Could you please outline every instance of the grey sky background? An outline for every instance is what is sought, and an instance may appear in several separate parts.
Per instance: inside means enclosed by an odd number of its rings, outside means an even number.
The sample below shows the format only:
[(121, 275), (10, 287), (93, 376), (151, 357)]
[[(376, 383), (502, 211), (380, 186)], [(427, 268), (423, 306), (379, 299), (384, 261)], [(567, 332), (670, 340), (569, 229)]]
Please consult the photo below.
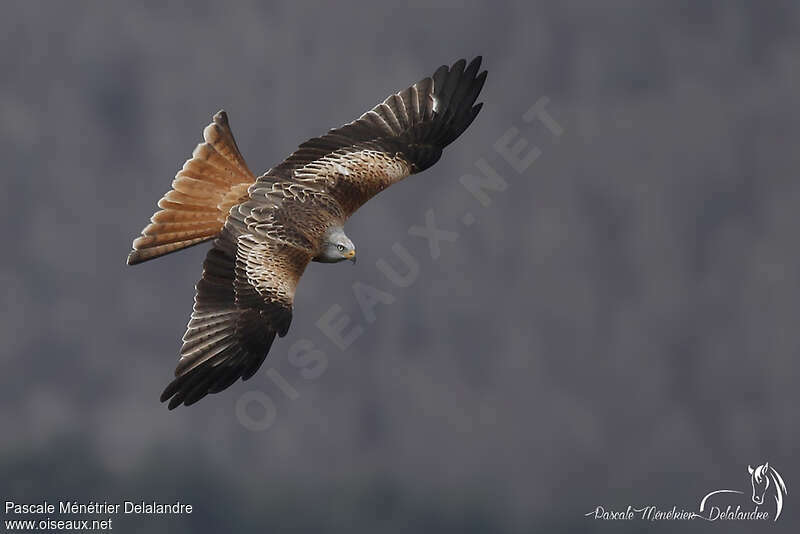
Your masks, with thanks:
[[(3, 280), (0, 493), (4, 500), (181, 500), (195, 505), (194, 515), (167, 519), (119, 517), (119, 531), (430, 532), (683, 531), (688, 525), (596, 523), (582, 516), (600, 504), (612, 509), (644, 504), (693, 509), (705, 493), (717, 488), (749, 489), (747, 466), (769, 461), (786, 479), (790, 494), (778, 525), (692, 524), (699, 531), (789, 531), (800, 524), (793, 488), (800, 478), (797, 414), (800, 337), (800, 255), (798, 251), (800, 135), (800, 7), (790, 2), (543, 2), (331, 3), (194, 2), (188, 5), (22, 2), (8, 4), (0, 23), (0, 155), (5, 171)], [(358, 265), (311, 265), (298, 288), (292, 327), (254, 378), (188, 408), (168, 412), (157, 397), (171, 377), (208, 244), (135, 267), (125, 266), (126, 253), (215, 111), (225, 108), (243, 154), (256, 174), (276, 164), (304, 140), (355, 118), (388, 96), (458, 58), (480, 54), (489, 73), (481, 115), (436, 166), (378, 195), (349, 221), (347, 231), (359, 249)], [(394, 288), (375, 265), (399, 241), (419, 260), (420, 274), (410, 288)], [(484, 208), (458, 182), (483, 157), (509, 182)], [(254, 433), (237, 418), (237, 403), (248, 390), (271, 398), (277, 411), (269, 430)], [(314, 323), (334, 304), (364, 329), (348, 349), (339, 350)], [(513, 126), (542, 155), (520, 175), (492, 147)], [(407, 233), (431, 208), (440, 227), (460, 234), (432, 260), (425, 240)], [(326, 370), (307, 380), (287, 357), (294, 341), (308, 339), (326, 355)], [(395, 302), (376, 306), (374, 323), (366, 322), (351, 288), (359, 282), (387, 291)], [(564, 132), (557, 139), (540, 124), (521, 117), (542, 96)], [(298, 393), (292, 400), (266, 374), (272, 368)], [(468, 211), (477, 221), (467, 228), (459, 220)]]

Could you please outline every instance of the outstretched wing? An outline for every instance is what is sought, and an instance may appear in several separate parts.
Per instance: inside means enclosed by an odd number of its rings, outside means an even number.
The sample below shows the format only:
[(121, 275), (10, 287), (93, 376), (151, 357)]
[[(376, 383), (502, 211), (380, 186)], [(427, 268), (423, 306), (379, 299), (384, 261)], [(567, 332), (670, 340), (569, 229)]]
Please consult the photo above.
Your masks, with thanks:
[(312, 256), (304, 236), (285, 233), (276, 215), (290, 213), (299, 207), (288, 202), (279, 207), (249, 200), (233, 209), (222, 232), (205, 259), (202, 278), (197, 285), (194, 309), (184, 337), (175, 378), (162, 393), (161, 402), (168, 400), (170, 410), (181, 404), (191, 405), (210, 393), (220, 392), (239, 378), (245, 380), (252, 376), (263, 362), (276, 336), (285, 336), (290, 325), (295, 287)]
[(444, 148), (456, 139), (471, 124), (483, 105), (474, 105), (486, 78), (486, 71), (479, 73), (481, 58), (477, 56), (467, 67), (465, 59), (459, 60), (450, 67), (442, 66), (433, 75), (390, 97), (354, 121), (304, 143), (282, 163), (261, 177), (251, 189), (251, 196), (261, 189), (270, 187), (275, 178), (310, 183), (323, 187), (335, 198), (348, 216), (381, 190), (411, 174), (424, 170), (438, 161)]

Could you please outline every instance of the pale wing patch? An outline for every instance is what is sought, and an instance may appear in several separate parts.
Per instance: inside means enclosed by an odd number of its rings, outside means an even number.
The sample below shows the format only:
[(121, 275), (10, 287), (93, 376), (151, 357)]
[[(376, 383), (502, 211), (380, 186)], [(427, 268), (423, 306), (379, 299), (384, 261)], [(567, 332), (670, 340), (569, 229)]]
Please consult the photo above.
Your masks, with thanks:
[(363, 146), (334, 152), (296, 170), (294, 174), (294, 180), (299, 183), (323, 185), (342, 206), (346, 216), (350, 215), (374, 195), (411, 174), (411, 166), (401, 155), (387, 153), (377, 148)]
[(266, 300), (272, 301), (291, 306), (298, 281), (309, 260), (309, 255), (303, 251), (279, 243), (268, 241), (258, 241), (251, 233), (238, 237), (239, 256), (244, 259), (247, 282)]

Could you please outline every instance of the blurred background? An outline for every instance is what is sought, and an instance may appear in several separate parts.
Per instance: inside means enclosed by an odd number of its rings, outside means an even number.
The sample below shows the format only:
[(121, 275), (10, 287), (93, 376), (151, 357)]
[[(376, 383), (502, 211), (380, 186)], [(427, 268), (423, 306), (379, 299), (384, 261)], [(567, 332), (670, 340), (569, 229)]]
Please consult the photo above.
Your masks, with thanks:
[[(791, 2), (501, 2), (276, 4), (244, 1), (161, 4), (18, 2), (5, 6), (0, 53), (0, 157), (4, 167), (1, 335), (4, 341), (0, 395), (0, 496), (5, 500), (177, 500), (194, 505), (194, 514), (167, 518), (115, 516), (115, 532), (544, 532), (720, 530), (740, 532), (796, 530), (800, 513), (792, 488), (800, 481), (797, 414), (800, 337), (800, 253), (798, 249), (800, 138), (800, 6)], [(489, 73), (479, 118), (434, 167), (376, 197), (350, 220), (347, 231), (359, 248), (358, 265), (310, 266), (297, 292), (293, 325), (256, 376), (188, 409), (167, 410), (157, 397), (172, 375), (207, 244), (138, 267), (125, 266), (127, 252), (216, 110), (227, 109), (240, 149), (256, 174), (278, 163), (301, 142), (355, 117), (446, 63), (482, 54)], [(769, 461), (790, 487), (778, 524), (601, 523), (583, 516), (599, 505), (622, 510), (630, 504), (694, 510), (704, 494), (720, 487), (749, 491), (747, 468)], [(483, 207), (458, 182), (483, 157), (509, 184)], [(399, 266), (391, 245), (401, 243), (419, 262), (419, 275), (409, 288), (396, 288), (375, 265), (382, 257)], [(519, 174), (493, 148), (511, 127), (542, 155)], [(363, 333), (343, 351), (314, 324), (334, 305)], [(429, 209), (440, 228), (459, 233), (433, 260), (426, 241), (407, 232), (423, 224)], [(325, 355), (325, 366), (309, 377), (288, 360), (289, 347), (306, 339)], [(392, 295), (366, 318), (352, 292), (354, 283), (368, 284)], [(557, 138), (538, 121), (527, 123), (521, 117), (541, 97), (564, 132)], [(469, 211), (476, 219), (468, 228), (459, 221)]]

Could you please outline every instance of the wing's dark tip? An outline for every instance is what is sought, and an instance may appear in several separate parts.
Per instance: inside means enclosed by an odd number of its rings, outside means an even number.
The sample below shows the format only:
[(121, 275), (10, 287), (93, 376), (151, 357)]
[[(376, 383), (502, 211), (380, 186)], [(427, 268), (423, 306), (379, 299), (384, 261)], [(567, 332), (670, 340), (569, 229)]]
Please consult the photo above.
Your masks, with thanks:
[(160, 402), (164, 402), (168, 400), (173, 397), (178, 390), (179, 382), (181, 379), (181, 377), (177, 377), (172, 381), (168, 384), (160, 396)]
[[(441, 150), (450, 144), (462, 134), (472, 122), (482, 107), (474, 105), (483, 87), (488, 74), (486, 70), (479, 72), (483, 56), (477, 56), (468, 63), (465, 59), (460, 59), (449, 67), (445, 65), (436, 70), (432, 77), (433, 85), (431, 96), (435, 106), (431, 120), (423, 125), (421, 131), (415, 129), (413, 143), (433, 145)], [(413, 160), (417, 171), (421, 171), (431, 166), (438, 160), (440, 153), (420, 151)]]
[(181, 405), (181, 398), (176, 396), (171, 399), (168, 405), (168, 410), (173, 410), (180, 405)]
[(201, 366), (196, 369), (178, 377), (169, 383), (159, 398), (162, 403), (168, 401), (168, 409), (172, 410), (181, 405), (188, 406), (198, 401), (209, 393), (209, 391), (200, 387), (206, 384), (209, 380), (211, 368), (205, 366)]

